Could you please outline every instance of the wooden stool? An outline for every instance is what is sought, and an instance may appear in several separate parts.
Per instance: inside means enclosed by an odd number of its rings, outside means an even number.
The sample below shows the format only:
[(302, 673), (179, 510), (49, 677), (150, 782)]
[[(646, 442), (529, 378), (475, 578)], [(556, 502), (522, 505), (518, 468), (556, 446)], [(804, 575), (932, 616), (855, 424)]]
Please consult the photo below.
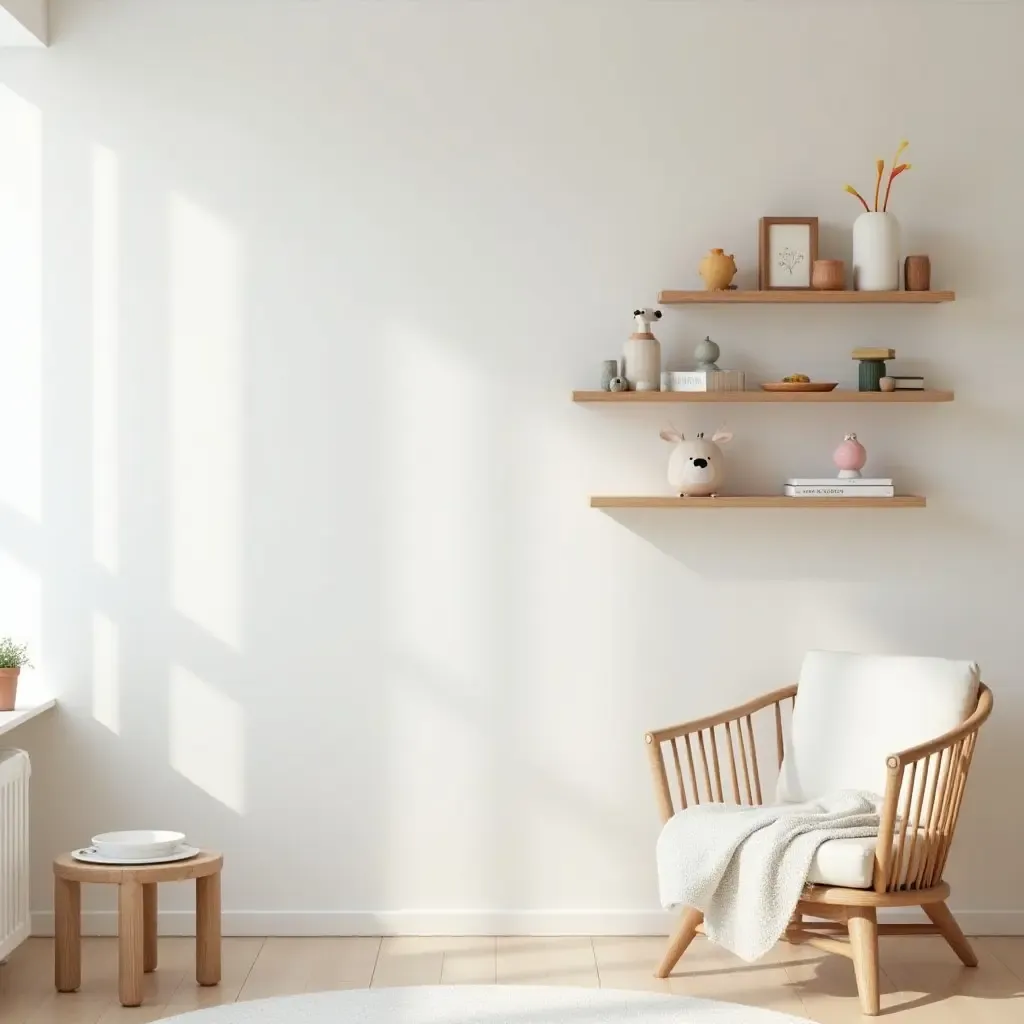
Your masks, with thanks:
[(94, 865), (76, 861), (68, 855), (61, 855), (54, 861), (55, 905), (55, 985), (59, 992), (75, 992), (81, 983), (81, 883), (117, 884), (118, 892), (119, 997), (123, 1006), (138, 1006), (142, 1004), (143, 974), (157, 968), (157, 887), (158, 883), (196, 880), (196, 978), (200, 986), (215, 986), (221, 981), (221, 883), (222, 855), (205, 851), (190, 860), (160, 864), (132, 866)]

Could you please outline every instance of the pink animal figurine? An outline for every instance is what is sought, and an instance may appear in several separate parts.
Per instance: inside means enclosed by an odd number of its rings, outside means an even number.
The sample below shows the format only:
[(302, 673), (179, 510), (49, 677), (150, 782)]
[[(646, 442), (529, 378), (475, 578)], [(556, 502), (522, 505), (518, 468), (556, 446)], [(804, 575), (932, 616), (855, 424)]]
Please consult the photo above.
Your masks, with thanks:
[(661, 439), (676, 445), (670, 457), (668, 469), (668, 481), (673, 490), (683, 497), (700, 497), (715, 496), (723, 484), (725, 476), (725, 461), (719, 445), (729, 442), (733, 435), (726, 431), (717, 431), (710, 440), (706, 440), (704, 433), (699, 433), (694, 440), (687, 441), (681, 433), (672, 428), (660, 432)]
[(833, 461), (839, 470), (838, 477), (844, 479), (860, 478), (860, 471), (866, 463), (867, 455), (865, 448), (858, 442), (856, 434), (846, 434), (842, 443), (838, 446), (833, 455)]

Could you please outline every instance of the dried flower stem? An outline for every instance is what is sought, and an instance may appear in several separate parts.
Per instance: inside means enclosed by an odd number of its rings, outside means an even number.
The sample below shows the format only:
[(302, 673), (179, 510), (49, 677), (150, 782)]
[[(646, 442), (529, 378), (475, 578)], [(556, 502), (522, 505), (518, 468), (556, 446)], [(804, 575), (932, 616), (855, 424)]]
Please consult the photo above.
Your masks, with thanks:
[(909, 169), (910, 164), (899, 165), (899, 159), (902, 154), (909, 145), (909, 140), (903, 139), (900, 143), (894, 156), (892, 167), (887, 185), (883, 207), (883, 212), (887, 212), (887, 207), (892, 186), (893, 180), (902, 170)]
[(844, 190), (857, 198), (862, 204), (864, 206), (865, 212), (870, 212), (870, 208), (864, 199), (856, 189), (851, 185), (846, 185)]
[(883, 207), (883, 212), (887, 212), (887, 208), (893, 182), (897, 176), (907, 170), (911, 169), (911, 165), (906, 163), (894, 168), (890, 174), (889, 180), (886, 191)]
[(884, 170), (884, 160), (879, 158), (876, 162), (876, 184), (874, 202), (874, 211), (878, 213), (878, 208), (880, 188), (882, 177)]

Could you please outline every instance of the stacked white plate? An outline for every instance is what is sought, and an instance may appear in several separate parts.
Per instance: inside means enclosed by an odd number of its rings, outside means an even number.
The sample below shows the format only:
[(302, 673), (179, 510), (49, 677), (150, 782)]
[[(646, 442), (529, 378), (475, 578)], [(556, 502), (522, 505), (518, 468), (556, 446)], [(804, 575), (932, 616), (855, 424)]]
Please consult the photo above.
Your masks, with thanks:
[(199, 854), (200, 850), (187, 844), (185, 835), (181, 832), (149, 830), (134, 830), (103, 833), (92, 837), (92, 846), (72, 851), (72, 858), (87, 863), (114, 865), (139, 865), (165, 863), (188, 859)]

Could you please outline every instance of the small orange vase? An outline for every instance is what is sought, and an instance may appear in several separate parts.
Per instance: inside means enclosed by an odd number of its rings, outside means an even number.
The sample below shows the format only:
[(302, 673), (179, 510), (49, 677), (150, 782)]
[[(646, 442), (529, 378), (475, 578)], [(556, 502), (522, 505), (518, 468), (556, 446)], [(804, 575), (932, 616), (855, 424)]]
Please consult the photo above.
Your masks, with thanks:
[(723, 249), (714, 248), (700, 261), (699, 272), (705, 283), (706, 290), (713, 291), (727, 290), (737, 272), (734, 256), (725, 254)]
[(21, 668), (0, 668), (0, 712), (15, 710), (18, 681)]

